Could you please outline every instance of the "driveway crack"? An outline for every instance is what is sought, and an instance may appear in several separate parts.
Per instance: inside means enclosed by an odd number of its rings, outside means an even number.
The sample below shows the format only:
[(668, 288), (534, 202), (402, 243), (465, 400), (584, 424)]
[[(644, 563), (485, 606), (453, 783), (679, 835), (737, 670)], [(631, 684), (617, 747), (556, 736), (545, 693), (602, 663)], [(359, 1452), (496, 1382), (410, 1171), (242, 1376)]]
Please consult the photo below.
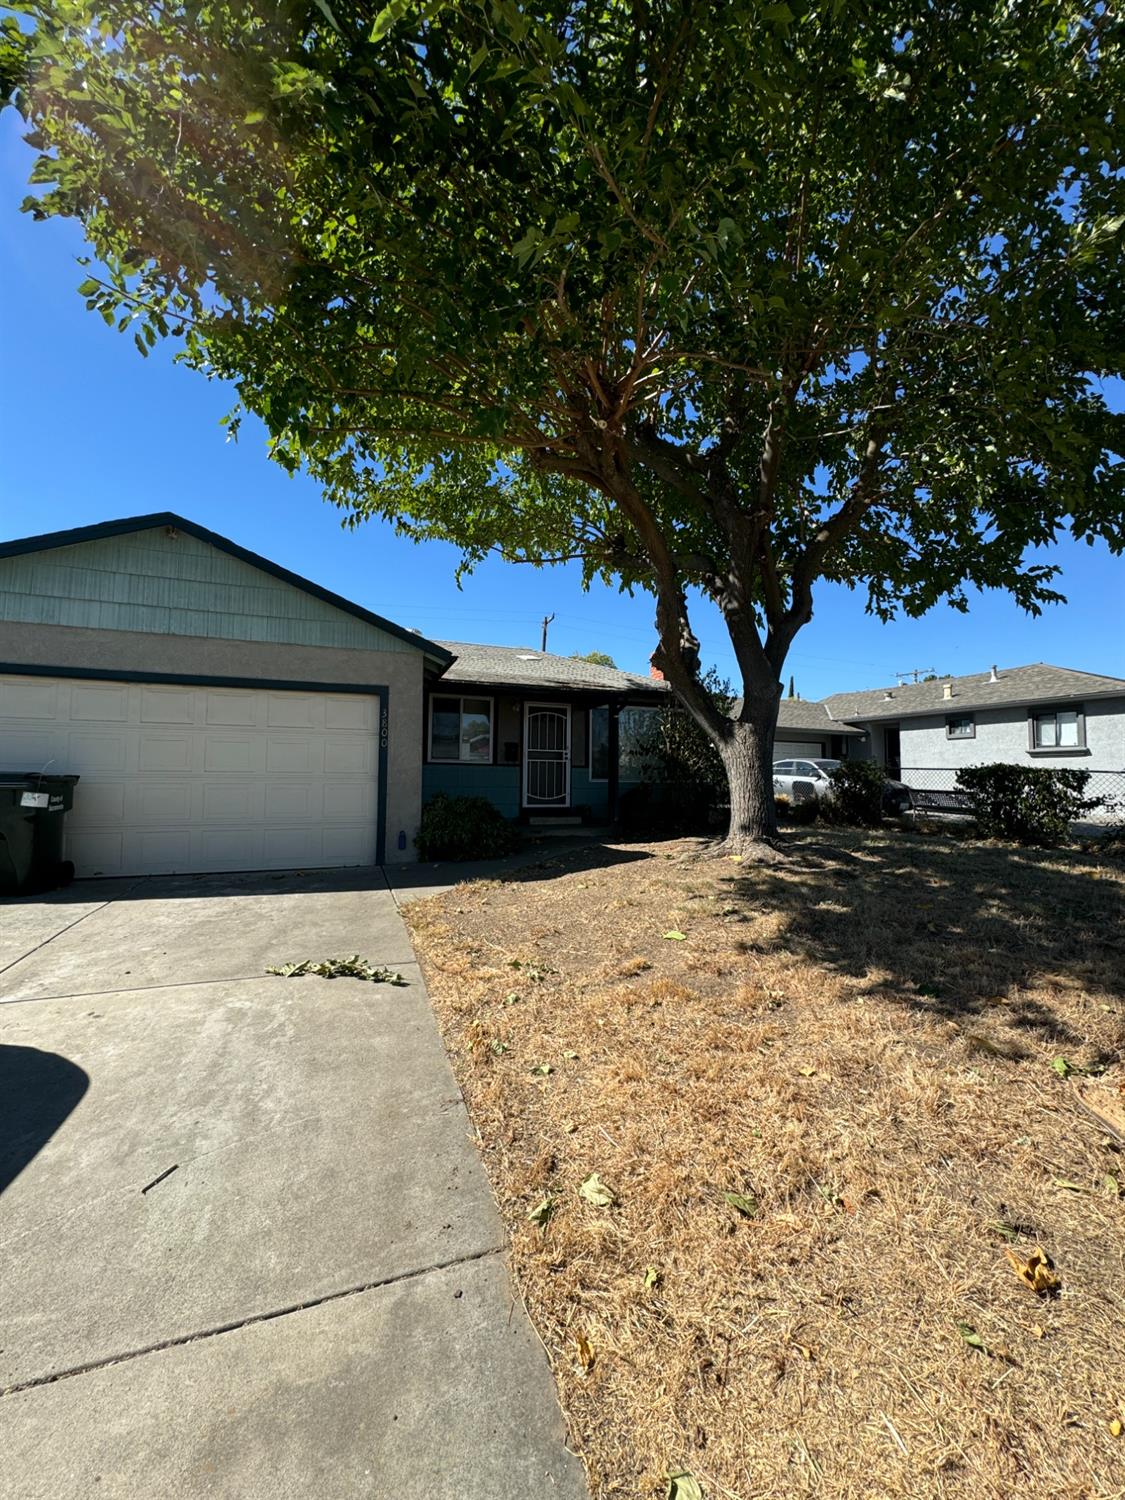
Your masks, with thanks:
[(505, 1252), (508, 1246), (504, 1243), (469, 1254), (407, 1270), (400, 1273), (273, 1309), (123, 1352), (15, 1383), (0, 1390), (0, 1399), (127, 1362), (152, 1354), (217, 1337), (257, 1324), (269, 1322), (338, 1301), (463, 1265), (470, 1265)]

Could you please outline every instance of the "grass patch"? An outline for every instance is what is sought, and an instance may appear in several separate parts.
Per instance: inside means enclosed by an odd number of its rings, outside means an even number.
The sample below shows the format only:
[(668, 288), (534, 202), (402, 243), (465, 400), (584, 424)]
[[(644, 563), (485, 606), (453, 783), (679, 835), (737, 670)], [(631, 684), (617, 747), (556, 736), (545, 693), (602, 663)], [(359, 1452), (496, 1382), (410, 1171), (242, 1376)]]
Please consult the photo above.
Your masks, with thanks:
[(693, 1475), (708, 1500), (787, 1496), (1108, 1497), (1125, 1491), (1125, 1330), (1125, 1155), (1077, 1099), (1092, 1086), (1118, 1102), (1125, 1075), (1125, 869), (1096, 853), (1028, 850), (914, 835), (811, 830), (790, 835), (791, 862), (768, 867), (685, 858), (688, 842), (582, 853), (405, 909), (512, 1244), (514, 1274), (551, 1359), (571, 1432), (597, 1498), (664, 1496), (669, 1472)]

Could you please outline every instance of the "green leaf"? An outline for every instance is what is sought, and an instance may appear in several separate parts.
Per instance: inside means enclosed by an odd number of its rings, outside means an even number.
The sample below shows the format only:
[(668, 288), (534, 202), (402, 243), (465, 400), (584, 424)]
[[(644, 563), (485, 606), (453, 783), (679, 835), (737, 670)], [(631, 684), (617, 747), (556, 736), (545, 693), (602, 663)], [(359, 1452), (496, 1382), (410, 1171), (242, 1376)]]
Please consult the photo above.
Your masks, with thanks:
[(704, 1492), (698, 1480), (689, 1472), (685, 1470), (677, 1470), (668, 1472), (666, 1477), (668, 1486), (666, 1494), (666, 1500), (704, 1500)]
[(656, 1267), (649, 1265), (646, 1269), (643, 1280), (644, 1287), (649, 1290), (654, 1289), (659, 1285), (662, 1279), (662, 1274)]
[(101, 283), (97, 280), (93, 278), (87, 278), (77, 288), (78, 295), (85, 297), (90, 297), (101, 291)]
[(662, 937), (666, 940), (681, 941), (685, 940), (685, 934), (679, 930), (673, 929), (662, 933)]
[(541, 1228), (545, 1228), (554, 1211), (555, 1199), (550, 1195), (548, 1195), (527, 1212), (527, 1219)]
[(755, 1217), (759, 1210), (759, 1202), (754, 1196), (737, 1192), (727, 1191), (722, 1195), (726, 1203), (737, 1210), (744, 1217)]
[(542, 1063), (532, 1068), (531, 1072), (536, 1075), (545, 1076), (549, 1076), (553, 1071), (552, 1066), (548, 1063)]
[(980, 1335), (972, 1325), (966, 1322), (958, 1321), (956, 1326), (964, 1342), (971, 1348), (987, 1355), (991, 1352)]
[(617, 1195), (609, 1186), (603, 1183), (597, 1173), (590, 1173), (582, 1182), (579, 1187), (580, 1196), (595, 1206), (600, 1207), (611, 1207), (617, 1203)]
[(259, 108), (248, 111), (243, 118), (243, 123), (247, 125), (251, 125), (259, 123), (263, 121), (267, 118), (267, 112), (263, 109)]

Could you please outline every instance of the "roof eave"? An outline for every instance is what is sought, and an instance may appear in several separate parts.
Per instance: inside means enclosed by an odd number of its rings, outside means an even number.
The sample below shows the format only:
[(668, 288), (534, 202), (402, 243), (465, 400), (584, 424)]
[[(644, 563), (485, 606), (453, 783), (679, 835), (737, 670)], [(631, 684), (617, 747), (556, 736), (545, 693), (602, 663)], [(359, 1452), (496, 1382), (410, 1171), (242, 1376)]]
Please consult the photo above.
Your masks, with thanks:
[(863, 710), (849, 713), (849, 720), (877, 721), (918, 717), (939, 717), (952, 711), (976, 712), (994, 709), (1029, 707), (1054, 703), (1082, 702), (1092, 699), (1125, 697), (1125, 682), (1118, 688), (1038, 694), (1033, 696), (991, 701), (965, 701), (956, 698), (923, 708), (907, 709), (890, 707), (876, 712)]

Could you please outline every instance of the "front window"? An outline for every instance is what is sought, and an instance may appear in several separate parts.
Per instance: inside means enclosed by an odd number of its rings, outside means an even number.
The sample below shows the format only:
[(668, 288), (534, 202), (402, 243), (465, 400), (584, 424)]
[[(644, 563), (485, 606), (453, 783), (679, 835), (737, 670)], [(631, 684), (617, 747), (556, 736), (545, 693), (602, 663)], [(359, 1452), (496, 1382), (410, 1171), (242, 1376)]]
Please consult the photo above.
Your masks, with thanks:
[(1076, 709), (1037, 713), (1032, 716), (1032, 748), (1049, 749), (1081, 748), (1084, 744), (1084, 721), (1082, 713)]
[[(650, 763), (650, 743), (655, 725), (654, 716), (661, 711), (656, 707), (632, 706), (618, 710), (619, 740), (619, 778), (623, 781), (637, 781), (644, 779)], [(592, 781), (607, 781), (609, 770), (609, 706), (600, 706), (590, 710), (590, 751), (589, 776)]]
[(430, 738), (429, 755), (430, 760), (489, 764), (492, 759), (492, 700), (486, 699), (435, 696), (431, 700)]
[(966, 739), (975, 738), (975, 719), (971, 714), (947, 718), (947, 738)]

